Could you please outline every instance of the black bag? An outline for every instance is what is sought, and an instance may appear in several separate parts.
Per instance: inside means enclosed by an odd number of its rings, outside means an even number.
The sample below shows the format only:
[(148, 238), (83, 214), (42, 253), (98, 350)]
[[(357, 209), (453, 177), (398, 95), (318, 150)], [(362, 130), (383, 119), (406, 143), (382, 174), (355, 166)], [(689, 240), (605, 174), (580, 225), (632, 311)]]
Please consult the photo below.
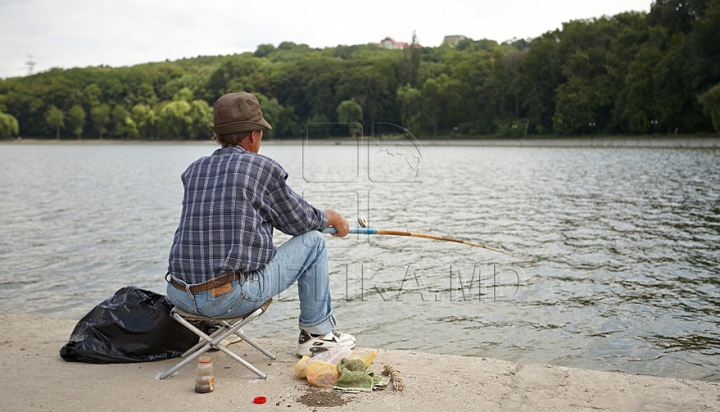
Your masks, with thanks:
[(179, 356), (198, 342), (198, 337), (175, 320), (170, 313), (173, 306), (166, 296), (129, 286), (119, 290), (111, 297), (94, 308), (78, 322), (70, 337), (70, 341), (60, 349), (60, 355), (64, 360), (91, 363), (123, 363), (155, 361)]

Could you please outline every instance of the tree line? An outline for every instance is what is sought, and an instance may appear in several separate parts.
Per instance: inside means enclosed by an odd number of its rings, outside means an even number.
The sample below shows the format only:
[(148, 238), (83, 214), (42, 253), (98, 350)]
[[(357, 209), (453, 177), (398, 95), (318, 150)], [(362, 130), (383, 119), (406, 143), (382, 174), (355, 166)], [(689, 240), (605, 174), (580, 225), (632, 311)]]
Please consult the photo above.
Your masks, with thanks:
[(656, 0), (648, 13), (630, 12), (584, 20), (573, 20), (536, 38), (503, 42), (467, 39), (435, 47), (422, 47), (415, 38), (405, 50), (385, 50), (374, 44), (315, 48), (289, 42), (259, 45), (255, 52), (223, 56), (208, 56), (125, 67), (56, 68), (30, 76), (0, 80), (0, 137), (27, 136), (151, 139), (187, 139), (209, 137), (213, 102), (224, 93), (244, 90), (255, 93), (272, 128), (266, 137), (298, 137), (309, 123), (337, 122), (362, 124), (365, 134), (374, 134), (376, 123), (387, 122), (401, 125), (417, 136), (470, 136), (489, 135), (515, 137), (552, 134), (573, 135), (591, 134), (704, 133), (720, 130), (720, 0)]

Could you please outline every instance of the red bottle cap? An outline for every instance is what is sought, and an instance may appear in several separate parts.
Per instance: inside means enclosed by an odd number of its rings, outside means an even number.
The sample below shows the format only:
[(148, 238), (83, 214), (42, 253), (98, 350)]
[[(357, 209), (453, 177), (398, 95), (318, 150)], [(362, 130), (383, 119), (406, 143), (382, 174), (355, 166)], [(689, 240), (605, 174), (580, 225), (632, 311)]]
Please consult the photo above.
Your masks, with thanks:
[(253, 401), (256, 404), (262, 404), (266, 403), (266, 399), (267, 400), (265, 396), (258, 396), (254, 398)]

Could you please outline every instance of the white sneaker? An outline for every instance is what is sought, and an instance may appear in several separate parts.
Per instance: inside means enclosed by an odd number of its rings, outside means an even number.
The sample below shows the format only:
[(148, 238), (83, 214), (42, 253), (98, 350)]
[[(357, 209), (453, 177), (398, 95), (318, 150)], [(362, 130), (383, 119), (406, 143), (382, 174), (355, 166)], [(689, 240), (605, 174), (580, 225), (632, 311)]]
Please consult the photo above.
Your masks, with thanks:
[(301, 330), (298, 342), (297, 354), (300, 356), (312, 356), (318, 353), (326, 351), (336, 345), (342, 345), (350, 347), (351, 349), (355, 347), (356, 339), (353, 335), (340, 333), (334, 330), (325, 335), (319, 335), (315, 336)]

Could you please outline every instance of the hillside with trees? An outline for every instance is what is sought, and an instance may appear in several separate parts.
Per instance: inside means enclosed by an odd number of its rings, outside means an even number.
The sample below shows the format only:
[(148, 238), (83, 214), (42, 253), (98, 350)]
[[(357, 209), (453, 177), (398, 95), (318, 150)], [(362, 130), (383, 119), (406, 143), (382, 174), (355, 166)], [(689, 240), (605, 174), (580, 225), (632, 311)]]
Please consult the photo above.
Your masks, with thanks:
[(213, 102), (224, 93), (244, 90), (256, 93), (266, 117), (274, 128), (266, 138), (298, 138), (306, 124), (314, 122), (360, 122), (366, 134), (373, 134), (378, 121), (399, 124), (421, 138), (441, 135), (522, 137), (527, 129), (529, 135), (637, 134), (710, 133), (720, 131), (720, 0), (657, 0), (648, 13), (632, 12), (564, 23), (562, 28), (531, 39), (505, 42), (465, 39), (454, 45), (423, 47), (414, 40), (405, 50), (385, 50), (373, 44), (316, 49), (290, 42), (259, 45), (255, 52), (223, 56), (208, 56), (125, 67), (56, 68), (30, 76), (0, 80), (0, 137), (22, 136), (55, 138), (204, 139), (210, 136)]

